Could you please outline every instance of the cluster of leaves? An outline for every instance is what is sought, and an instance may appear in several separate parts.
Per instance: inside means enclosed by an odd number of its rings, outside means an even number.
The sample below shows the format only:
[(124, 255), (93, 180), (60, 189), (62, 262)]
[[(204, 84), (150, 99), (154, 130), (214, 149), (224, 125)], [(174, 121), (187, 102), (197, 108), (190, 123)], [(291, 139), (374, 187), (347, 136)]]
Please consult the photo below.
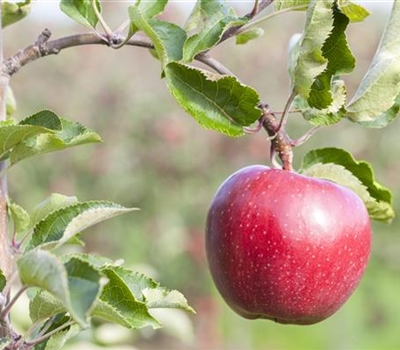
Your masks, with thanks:
[[(198, 1), (188, 19), (184, 29), (173, 23), (157, 19), (157, 15), (163, 12), (168, 1), (163, 0), (158, 2), (138, 1), (128, 9), (130, 21), (128, 40), (138, 31), (142, 31), (149, 37), (153, 44), (155, 53), (161, 64), (162, 73), (172, 94), (181, 106), (199, 122), (202, 126), (219, 131), (230, 136), (239, 136), (244, 134), (243, 127), (251, 125), (260, 117), (260, 110), (256, 107), (259, 103), (259, 96), (255, 90), (242, 84), (237, 78), (213, 73), (189, 65), (197, 56), (211, 49), (219, 43), (225, 31), (235, 26), (242, 26), (248, 22), (248, 18), (237, 16), (233, 10), (220, 1)], [(88, 2), (82, 2), (80, 6), (76, 6), (77, 2), (63, 0), (60, 5), (63, 11), (78, 22), (95, 29), (98, 23), (93, 7)]]
[[(295, 104), (296, 109), (300, 109), (305, 118), (315, 125), (330, 125), (346, 117), (353, 121), (369, 127), (384, 127), (397, 115), (398, 109), (399, 82), (398, 51), (399, 42), (397, 38), (400, 12), (399, 5), (395, 2), (391, 18), (371, 66), (351, 101), (347, 103), (347, 94), (344, 82), (338, 76), (352, 72), (355, 66), (355, 59), (348, 45), (345, 32), (350, 22), (360, 22), (370, 14), (362, 7), (347, 0), (313, 1), (298, 0), (294, 1), (276, 1), (275, 6), (275, 13), (291, 10), (306, 10), (306, 24), (303, 32), (292, 46), (289, 71), (292, 80), (293, 92), (297, 98)], [(240, 83), (238, 79), (232, 76), (223, 76), (187, 65), (197, 57), (209, 51), (223, 40), (224, 32), (233, 27), (239, 27), (237, 43), (244, 43), (259, 36), (263, 31), (259, 28), (253, 28), (249, 17), (239, 17), (232, 8), (220, 1), (198, 1), (183, 28), (155, 17), (163, 12), (168, 0), (154, 2), (137, 1), (135, 5), (129, 7), (130, 28), (127, 40), (139, 30), (145, 33), (151, 39), (169, 88), (179, 104), (203, 126), (233, 136), (243, 135), (243, 127), (255, 122), (260, 116), (260, 112), (257, 108), (260, 98), (256, 91)], [(95, 29), (98, 24), (98, 17), (89, 2), (62, 0), (61, 9), (79, 23)], [(97, 3), (97, 10), (101, 11), (100, 3)]]
[[(399, 113), (400, 79), (399, 52), (400, 42), (396, 34), (399, 29), (400, 7), (399, 2), (394, 2), (393, 9), (385, 31), (370, 67), (360, 84), (353, 98), (348, 103), (346, 86), (340, 75), (352, 72), (355, 66), (355, 59), (347, 43), (345, 31), (349, 23), (362, 21), (368, 14), (363, 8), (348, 1), (339, 1), (332, 3), (321, 1), (311, 2), (307, 10), (307, 20), (304, 33), (294, 38), (291, 47), (289, 67), (294, 97), (294, 105), (311, 124), (318, 126), (332, 125), (345, 118), (366, 127), (386, 127)], [(372, 219), (389, 223), (395, 214), (392, 205), (392, 196), (390, 191), (376, 182), (370, 165), (364, 161), (358, 162), (346, 151), (334, 148), (311, 151), (303, 160), (302, 171), (306, 175), (328, 179), (352, 189), (362, 198)], [(281, 6), (288, 6), (281, 2)]]
[[(78, 235), (85, 229), (101, 221), (136, 210), (105, 201), (80, 202), (74, 197), (53, 194), (35, 208), (31, 214), (15, 203), (10, 202), (8, 208), (14, 231), (13, 245), (17, 253), (17, 271), (22, 284), (21, 291), (29, 288), (28, 293), (30, 300), (30, 315), (33, 325), (29, 332), (19, 342), (34, 345), (39, 349), (57, 349), (83, 328), (88, 327), (90, 319), (94, 316), (131, 328), (139, 328), (147, 326), (160, 327), (159, 322), (151, 315), (150, 310), (156, 308), (179, 308), (189, 311), (193, 311), (179, 292), (166, 289), (148, 277), (123, 267), (114, 262), (99, 256), (83, 254), (64, 255), (62, 247), (67, 244), (82, 244)], [(11, 166), (23, 159), (33, 156), (91, 142), (100, 142), (99, 135), (78, 123), (59, 117), (51, 111), (43, 110), (19, 122), (10, 119), (0, 124), (0, 139), (1, 159)], [(1, 274), (0, 289), (7, 295), (11, 287)], [(13, 300), (5, 305), (1, 317), (6, 318)], [(7, 348), (14, 339), (2, 338), (2, 348)]]
[(345, 32), (349, 22), (357, 22), (362, 20), (369, 14), (359, 6), (345, 1), (332, 2), (316, 1), (310, 4), (307, 11), (307, 21), (305, 31), (293, 44), (291, 49), (290, 72), (294, 92), (296, 96), (295, 107), (300, 110), (305, 118), (315, 125), (330, 125), (339, 121), (345, 117), (352, 121), (368, 127), (383, 127), (387, 125), (398, 115), (398, 100), (400, 92), (400, 67), (398, 63), (400, 42), (396, 34), (399, 29), (400, 5), (394, 1), (393, 10), (385, 32), (370, 67), (351, 101), (347, 102), (347, 92), (344, 81), (340, 79), (340, 75), (352, 72), (355, 66), (355, 59), (347, 43)]
[(9, 160), (9, 167), (22, 160), (33, 156), (65, 149), (71, 147), (87, 143), (100, 142), (101, 138), (98, 134), (80, 124), (58, 116), (54, 113), (48, 110), (43, 110), (19, 122), (14, 119), (10, 118), (0, 123), (0, 160)]
[[(347, 0), (296, 0), (275, 2), (274, 11), (265, 17), (288, 11), (306, 11), (306, 20), (303, 33), (294, 36), (290, 47), (289, 72), (292, 83), (293, 106), (312, 124), (318, 126), (327, 126), (338, 122), (345, 118), (367, 127), (385, 127), (398, 115), (400, 90), (399, 42), (398, 37), (400, 13), (400, 5), (395, 1), (391, 17), (371, 65), (353, 98), (348, 103), (346, 86), (340, 75), (352, 73), (356, 61), (348, 45), (345, 32), (350, 23), (363, 21), (370, 14), (364, 8)], [(183, 109), (191, 115), (203, 126), (230, 136), (242, 136), (247, 127), (260, 119), (260, 96), (254, 89), (243, 84), (233, 75), (219, 74), (191, 66), (192, 61), (207, 56), (209, 51), (225, 39), (226, 32), (234, 28), (238, 45), (263, 35), (262, 29), (254, 27), (250, 16), (241, 17), (221, 1), (198, 1), (183, 28), (175, 24), (158, 19), (157, 15), (163, 12), (168, 0), (154, 2), (138, 1), (128, 9), (130, 21), (129, 34), (126, 41), (138, 31), (145, 33), (154, 45), (154, 51), (161, 64), (162, 74), (172, 94)], [(340, 161), (344, 151), (337, 148), (319, 152), (330, 156), (320, 157), (321, 163), (306, 172), (311, 176), (323, 177), (355, 189), (363, 198), (372, 218), (381, 221), (390, 221), (394, 216), (390, 191), (374, 191), (376, 184), (369, 166), (370, 182), (348, 162)], [(91, 5), (63, 0), (60, 5), (64, 12), (80, 23), (95, 29), (98, 24), (98, 16)], [(305, 161), (303, 167), (303, 173), (310, 162)], [(98, 2), (97, 12), (102, 11)]]

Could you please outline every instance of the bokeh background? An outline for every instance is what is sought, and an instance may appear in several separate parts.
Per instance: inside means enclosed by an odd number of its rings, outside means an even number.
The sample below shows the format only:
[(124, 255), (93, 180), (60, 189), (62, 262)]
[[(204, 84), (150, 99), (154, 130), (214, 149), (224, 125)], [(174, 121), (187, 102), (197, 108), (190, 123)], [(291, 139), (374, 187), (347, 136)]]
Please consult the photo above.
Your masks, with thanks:
[[(159, 64), (145, 49), (130, 47), (114, 50), (97, 46), (66, 49), (58, 55), (39, 60), (22, 69), (11, 81), (18, 103), (16, 118), (20, 119), (46, 107), (61, 115), (80, 122), (101, 134), (105, 143), (85, 146), (28, 160), (9, 171), (10, 195), (14, 200), (29, 209), (53, 192), (78, 196), (79, 200), (107, 199), (129, 206), (138, 207), (142, 210), (104, 223), (84, 232), (85, 250), (103, 254), (115, 259), (123, 258), (126, 264), (155, 278), (167, 287), (182, 291), (198, 314), (193, 316), (176, 310), (163, 311), (156, 314), (164, 323), (164, 329), (133, 331), (95, 321), (95, 329), (85, 332), (67, 348), (79, 350), (107, 347), (113, 349), (283, 349), (400, 349), (400, 221), (396, 218), (391, 225), (374, 224), (373, 250), (369, 266), (360, 287), (340, 311), (329, 319), (317, 325), (303, 327), (279, 325), (269, 321), (247, 321), (234, 314), (224, 303), (216, 291), (209, 274), (204, 252), (204, 225), (209, 204), (220, 183), (231, 173), (244, 166), (257, 163), (268, 164), (268, 142), (264, 133), (233, 139), (202, 128), (180, 108), (170, 95), (160, 76)], [(244, 46), (235, 46), (232, 39), (214, 50), (214, 55), (238, 75), (243, 82), (257, 89), (265, 101), (278, 111), (283, 108), (289, 89), (287, 69), (287, 44), (293, 34), (302, 30), (304, 13), (292, 13), (272, 19), (263, 25), (265, 36)], [(331, 146), (346, 148), (358, 158), (369, 161), (375, 169), (378, 180), (393, 190), (396, 208), (399, 213), (400, 183), (400, 119), (384, 130), (367, 130), (346, 121), (320, 131), (305, 144), (295, 150), (295, 163), (298, 168), (303, 154), (313, 148)], [(6, 57), (32, 43), (43, 28), (50, 28), (54, 38), (86, 31), (58, 12), (55, 2), (38, 2), (27, 19), (5, 30)], [(388, 8), (382, 4), (373, 7), (374, 12), (365, 22), (352, 25), (349, 31), (349, 41), (358, 62), (355, 72), (346, 78), (351, 96), (371, 61), (388, 15)], [(105, 17), (114, 29), (125, 20), (128, 2), (106, 2), (104, 6)], [(164, 17), (181, 25), (194, 2), (170, 3)], [(292, 116), (287, 129), (294, 138), (303, 134), (311, 127), (298, 116)], [(13, 317), (23, 328), (26, 324), (28, 311), (21, 306)], [(252, 2), (232, 2), (241, 13), (246, 13)]]

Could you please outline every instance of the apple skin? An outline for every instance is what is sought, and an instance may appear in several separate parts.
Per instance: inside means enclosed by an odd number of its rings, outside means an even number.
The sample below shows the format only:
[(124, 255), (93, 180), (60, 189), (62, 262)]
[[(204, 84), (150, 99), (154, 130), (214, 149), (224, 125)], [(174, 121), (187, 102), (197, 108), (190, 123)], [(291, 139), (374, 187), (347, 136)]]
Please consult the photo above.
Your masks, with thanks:
[(351, 190), (328, 181), (304, 176), (293, 172), (269, 168), (261, 165), (254, 165), (242, 169), (231, 175), (219, 188), (214, 198), (208, 214), (206, 228), (206, 253), (212, 277), (222, 297), (235, 312), (248, 319), (260, 318), (273, 320), (279, 323), (305, 325), (317, 323), (327, 318), (337, 311), (353, 293), (360, 281), (369, 259), (371, 242), (371, 228), (369, 216), (362, 200)]

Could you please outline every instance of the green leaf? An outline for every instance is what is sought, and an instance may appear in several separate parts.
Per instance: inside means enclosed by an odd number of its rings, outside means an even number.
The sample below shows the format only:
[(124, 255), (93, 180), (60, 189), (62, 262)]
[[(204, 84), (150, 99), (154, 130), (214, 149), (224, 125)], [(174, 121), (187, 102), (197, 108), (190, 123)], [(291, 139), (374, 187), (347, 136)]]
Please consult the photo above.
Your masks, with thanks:
[(63, 302), (67, 302), (69, 298), (68, 293), (68, 284), (67, 273), (63, 264), (56, 256), (48, 252), (39, 250), (34, 250), (25, 254), (17, 260), (17, 264), (20, 277), (22, 283), (27, 286), (35, 286), (43, 289), (51, 293)]
[(47, 198), (35, 207), (32, 216), (32, 225), (34, 226), (40, 221), (53, 212), (72, 205), (77, 204), (78, 200), (75, 196), (71, 196), (71, 197), (56, 193), (53, 193)]
[[(376, 127), (378, 126), (383, 127), (394, 118), (393, 111), (397, 109), (398, 96), (400, 93), (400, 37), (398, 34), (400, 31), (400, 2), (394, 1), (391, 15), (379, 46), (370, 66), (354, 96), (347, 106), (349, 120), (368, 126)], [(390, 115), (389, 119), (384, 115)]]
[(362, 125), (371, 128), (382, 128), (393, 122), (396, 117), (398, 116), (400, 109), (400, 92), (399, 95), (396, 97), (395, 102), (392, 107), (388, 110), (384, 112), (371, 121), (362, 122)]
[(261, 113), (257, 107), (259, 103), (259, 97), (256, 91), (249, 87), (242, 84), (233, 76), (222, 76), (174, 62), (172, 62), (166, 67), (165, 72), (169, 89), (180, 105), (204, 127), (210, 129), (216, 130), (230, 136), (239, 136), (244, 134), (243, 130), (243, 126), (248, 126), (255, 122), (260, 117)]
[(66, 241), (66, 244), (71, 245), (73, 245), (83, 247), (85, 246), (85, 242), (81, 239), (81, 234), (79, 233), (77, 234), (69, 239), (70, 240)]
[(9, 151), (18, 145), (35, 136), (46, 133), (54, 133), (61, 129), (61, 124), (60, 120), (53, 112), (47, 111), (41, 111), (23, 120), (19, 124), (15, 124), (13, 120), (9, 120), (1, 124), (0, 125), (0, 153), (3, 157), (7, 155)]
[(306, 24), (304, 32), (299, 42), (299, 47), (296, 51), (297, 53), (292, 74), (292, 83), (294, 91), (303, 97), (308, 98), (312, 86), (315, 80), (327, 67), (328, 61), (323, 55), (323, 46), (333, 29), (333, 19), (332, 12), (333, 0), (328, 1), (324, 0), (316, 0), (311, 2), (307, 12)]
[[(171, 61), (178, 61), (182, 59), (182, 50), (183, 44), (186, 39), (186, 32), (181, 28), (175, 24), (163, 21), (153, 19), (149, 20), (149, 24), (154, 31), (157, 37), (153, 37), (157, 40), (159, 40), (163, 48), (162, 52), (164, 55), (164, 65)], [(160, 50), (156, 53), (160, 56)]]
[(2, 11), (1, 15), (2, 25), (3, 28), (14, 23), (23, 19), (30, 13), (31, 9), (31, 0), (27, 0), (23, 2), (10, 2), (6, 1), (2, 2)]
[(136, 5), (140, 10), (144, 17), (149, 19), (154, 17), (163, 12), (168, 2), (168, 0), (161, 0), (153, 1), (139, 0)]
[(7, 117), (9, 117), (15, 113), (17, 108), (17, 105), (16, 100), (14, 96), (13, 91), (10, 86), (7, 86), (6, 95), (6, 113)]
[(104, 288), (101, 296), (93, 312), (94, 316), (100, 317), (111, 322), (120, 324), (128, 328), (140, 328), (148, 326), (152, 326), (154, 328), (159, 328), (160, 324), (149, 313), (145, 303), (137, 300), (127, 285), (120, 276), (116, 273), (115, 268), (110, 266), (101, 269), (102, 273), (108, 278), (109, 282)]
[(22, 274), (21, 281), (24, 285), (42, 288), (44, 291), (39, 292), (33, 299), (30, 304), (30, 315), (33, 322), (41, 321), (65, 311), (69, 312), (73, 318), (83, 327), (88, 325), (87, 321), (91, 311), (102, 290), (101, 275), (97, 269), (86, 262), (76, 258), (72, 258), (64, 264), (56, 257), (48, 252), (40, 250), (33, 250), (23, 255), (17, 262), (20, 274)]
[(129, 16), (131, 18), (131, 10), (136, 19), (131, 21), (129, 28), (129, 32), (125, 40), (126, 43), (140, 28), (136, 24), (137, 21), (142, 23), (146, 23), (150, 19), (163, 12), (165, 7), (169, 0), (150, 1), (146, 1), (138, 0), (135, 5), (134, 4), (135, 9), (128, 8)]
[(173, 308), (180, 309), (194, 313), (194, 311), (188, 304), (184, 296), (179, 292), (175, 290), (169, 290), (161, 286), (152, 279), (140, 273), (132, 271), (123, 267), (115, 266), (111, 268), (124, 282), (138, 301), (144, 302), (149, 309), (158, 308)]
[[(212, 48), (219, 42), (225, 30), (232, 26), (247, 24), (248, 18), (239, 18), (230, 12), (223, 2), (216, 0), (200, 0), (195, 7), (187, 25), (195, 33), (187, 39), (183, 47), (183, 60), (186, 62), (191, 62), (196, 55)], [(190, 23), (192, 20), (194, 24)]]
[(51, 134), (45, 134), (43, 133), (35, 135), (17, 145), (10, 153), (10, 158), (12, 165), (26, 158), (38, 155), (61, 150), (72, 147), (89, 143), (100, 142), (102, 141), (99, 135), (93, 131), (76, 122), (65, 119), (59, 119), (61, 124), (62, 129), (58, 132)]
[(85, 319), (90, 313), (94, 306), (95, 302), (98, 298), (102, 289), (101, 275), (98, 270), (87, 262), (74, 257), (64, 264), (68, 275), (68, 281), (69, 295), (70, 293), (72, 307), (78, 315), (80, 319)]
[(0, 128), (6, 126), (14, 126), (18, 124), (16, 120), (12, 118), (8, 118), (8, 119), (0, 121)]
[(364, 20), (364, 19), (370, 15), (369, 11), (360, 5), (352, 2), (348, 0), (337, 0), (337, 4), (341, 12), (347, 16), (349, 18), (350, 22), (359, 22)]
[[(55, 333), (48, 339), (44, 342), (40, 343), (34, 347), (34, 350), (58, 350), (62, 349), (66, 342), (79, 334), (81, 330), (81, 326), (74, 324), (60, 331)], [(58, 322), (52, 325), (48, 330), (46, 334), (54, 330), (69, 321), (69, 318), (64, 316), (64, 322)]]
[(93, 314), (129, 328), (140, 328), (149, 325), (157, 329), (160, 325), (150, 314), (148, 309), (159, 308), (175, 308), (193, 312), (195, 311), (188, 305), (186, 300), (181, 293), (175, 291), (171, 291), (159, 286), (155, 281), (139, 273), (130, 270), (123, 267), (106, 265), (101, 270), (110, 281), (105, 287), (103, 293), (100, 298), (101, 300), (96, 307)]
[[(98, 22), (98, 18), (93, 8), (91, 0), (61, 0), (60, 4), (60, 8), (62, 12), (63, 12), (72, 19), (77, 22), (87, 27), (92, 28), (96, 28)], [(96, 0), (96, 6), (99, 12), (101, 12), (101, 8), (100, 1)]]
[(38, 287), (47, 291), (60, 300), (66, 309), (70, 312), (72, 317), (80, 324), (83, 326), (87, 326), (87, 321), (85, 317), (82, 317), (82, 310), (78, 310), (74, 309), (69, 291), (68, 278), (67, 272), (61, 261), (54, 255), (48, 252), (40, 250), (32, 250), (17, 260), (17, 264), (20, 278), (23, 285), (33, 287)]
[(367, 162), (361, 161), (356, 161), (351, 154), (344, 150), (335, 148), (325, 148), (311, 151), (303, 158), (301, 174), (327, 179), (348, 187), (357, 193), (364, 202), (372, 219), (380, 221), (389, 222), (395, 215), (392, 205), (392, 195), (390, 191), (376, 181), (372, 168)]
[(185, 297), (179, 291), (162, 288), (158, 288), (148, 288), (143, 290), (143, 294), (145, 298), (146, 305), (149, 309), (168, 308), (172, 308), (185, 310), (194, 313), (196, 312), (189, 306)]
[[(98, 269), (105, 266), (106, 265), (114, 265), (114, 262), (110, 259), (109, 258), (94, 254), (80, 253), (76, 253), (74, 254), (68, 255), (64, 255), (65, 259), (68, 260), (72, 258), (75, 258), (87, 262)], [(119, 262), (120, 260), (116, 261)]]
[(331, 91), (333, 98), (333, 102), (329, 107), (322, 110), (310, 107), (306, 99), (298, 95), (295, 99), (293, 103), (293, 108), (300, 110), (304, 118), (314, 125), (319, 126), (330, 125), (334, 124), (338, 122), (346, 115), (346, 110), (343, 108), (346, 102), (347, 94), (346, 88), (344, 82), (341, 80), (333, 80), (332, 85)]
[(108, 264), (105, 268), (110, 269), (117, 275), (118, 275), (125, 284), (129, 289), (134, 296), (136, 300), (141, 302), (145, 302), (145, 297), (143, 294), (143, 290), (150, 288), (157, 288), (159, 284), (152, 279), (138, 272), (133, 271), (124, 267), (118, 266), (113, 266)]
[(38, 126), (52, 130), (53, 130), (57, 131), (62, 130), (62, 124), (60, 118), (53, 112), (49, 110), (42, 110), (26, 118), (19, 122), (19, 125), (24, 126)]
[(71, 205), (58, 210), (51, 213), (38, 223), (34, 228), (33, 234), (29, 243), (28, 249), (39, 247), (46, 249), (54, 249), (64, 244), (75, 235), (87, 228), (107, 219), (138, 209), (135, 208), (127, 208), (111, 202), (103, 201), (90, 201), (86, 202), (82, 202)]
[(324, 109), (329, 107), (333, 102), (333, 96), (331, 92), (332, 78), (340, 74), (349, 73), (355, 68), (355, 59), (348, 45), (345, 33), (349, 20), (346, 15), (343, 14), (334, 7), (333, 14), (334, 21), (333, 24), (333, 29), (329, 36), (323, 45), (322, 50), (323, 57), (328, 60), (328, 63), (325, 70), (316, 77), (312, 85), (308, 100), (309, 106), (319, 109)]
[(279, 11), (291, 8), (295, 8), (297, 10), (306, 10), (310, 3), (310, 0), (286, 0), (284, 1), (276, 1), (274, 2), (274, 6), (276, 11)]
[(150, 39), (154, 45), (158, 57), (164, 66), (170, 61), (179, 60), (182, 58), (182, 48), (186, 38), (186, 32), (181, 28), (175, 24), (155, 19), (148, 19), (139, 6), (131, 6), (129, 9), (129, 16), (131, 21), (131, 25), (138, 29), (143, 31)]
[(64, 312), (68, 310), (61, 300), (57, 298), (52, 294), (44, 290), (42, 290), (36, 294), (31, 301), (29, 307), (30, 317), (33, 323), (46, 320), (49, 318)]
[(8, 203), (8, 209), (14, 226), (14, 230), (18, 233), (25, 232), (23, 231), (27, 230), (30, 226), (31, 221), (29, 213), (19, 205), (11, 202), (12, 203)]
[(7, 281), (6, 282), (6, 278), (4, 274), (3, 275), (3, 271), (0, 270), (0, 292), (2, 292), (5, 286)]
[(257, 28), (251, 28), (237, 35), (236, 36), (236, 44), (240, 45), (241, 44), (245, 44), (252, 40), (256, 39), (264, 35), (264, 30), (261, 28), (255, 27)]

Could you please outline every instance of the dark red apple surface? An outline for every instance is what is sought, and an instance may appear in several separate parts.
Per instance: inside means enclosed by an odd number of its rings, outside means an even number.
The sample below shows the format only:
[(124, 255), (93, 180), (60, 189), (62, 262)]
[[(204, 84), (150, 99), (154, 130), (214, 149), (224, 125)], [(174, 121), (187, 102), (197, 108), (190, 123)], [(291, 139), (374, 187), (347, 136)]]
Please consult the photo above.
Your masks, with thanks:
[(248, 319), (264, 318), (287, 324), (313, 324), (325, 319), (337, 311), (350, 296), (358, 285), (366, 267), (370, 255), (371, 235), (370, 220), (364, 203), (354, 192), (329, 181), (303, 176), (293, 172), (255, 165), (241, 169), (229, 177), (217, 191), (208, 214), (206, 232), (206, 252), (212, 276), (219, 292), (234, 311)]

